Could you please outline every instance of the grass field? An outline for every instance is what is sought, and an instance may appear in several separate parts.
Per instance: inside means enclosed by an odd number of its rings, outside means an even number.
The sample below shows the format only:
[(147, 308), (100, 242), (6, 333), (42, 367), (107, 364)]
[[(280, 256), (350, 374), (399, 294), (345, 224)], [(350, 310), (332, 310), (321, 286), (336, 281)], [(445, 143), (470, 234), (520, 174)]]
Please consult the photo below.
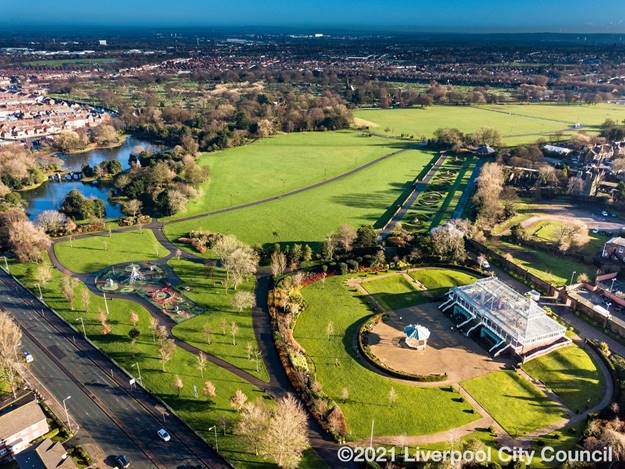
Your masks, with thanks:
[(417, 281), (424, 285), (427, 290), (448, 289), (456, 286), (465, 285), (473, 282), (477, 279), (475, 276), (462, 271), (443, 268), (423, 268), (409, 271), (409, 275)]
[(557, 422), (565, 416), (562, 408), (552, 401), (536, 387), (513, 371), (496, 371), (461, 383), (467, 392), (482, 405), (505, 430), (513, 436), (519, 436)]
[[(220, 357), (236, 366), (257, 376), (263, 380), (268, 381), (269, 377), (261, 359), (258, 372), (255, 361), (249, 359), (247, 352), (247, 343), (257, 347), (257, 343), (252, 324), (252, 315), (249, 309), (240, 312), (234, 309), (232, 305), (234, 291), (225, 292), (221, 282), (226, 278), (223, 269), (215, 268), (209, 271), (204, 265), (184, 260), (171, 259), (169, 265), (182, 281), (184, 286), (190, 287), (191, 291), (185, 291), (185, 295), (206, 309), (206, 313), (183, 322), (174, 327), (173, 334), (177, 337), (207, 352)], [(233, 320), (237, 323), (239, 330), (236, 336), (236, 345), (233, 345), (230, 327)], [(203, 329), (208, 324), (211, 329), (212, 341), (208, 344)], [(239, 290), (253, 290), (253, 280), (239, 287)], [(226, 330), (224, 334), (222, 324), (225, 320)]]
[(513, 256), (513, 262), (520, 266), (529, 272), (548, 282), (557, 287), (566, 285), (575, 271), (575, 276), (582, 273), (586, 274), (592, 279), (596, 274), (594, 266), (577, 261), (573, 258), (564, 256), (548, 251), (527, 246), (520, 246), (507, 242), (499, 240), (489, 240), (488, 246), (494, 249), (502, 255), (509, 254)]
[(572, 345), (557, 350), (547, 355), (534, 359), (523, 365), (526, 372), (536, 379), (541, 381), (549, 388), (558, 395), (564, 404), (572, 411), (582, 411), (595, 405), (601, 400), (605, 387), (605, 383), (602, 375), (590, 356), (580, 346)]
[[(323, 285), (320, 281), (305, 288), (303, 294), (307, 307), (299, 318), (294, 332), (297, 340), (315, 362), (316, 376), (326, 393), (338, 402), (346, 416), (351, 435), (353, 439), (369, 438), (372, 419), (375, 419), (374, 435), (412, 435), (432, 433), (460, 426), (479, 417), (456, 393), (434, 387), (421, 388), (384, 378), (361, 364), (355, 356), (353, 340), (362, 319), (373, 313), (357, 295), (349, 291), (344, 284), (347, 278), (342, 276), (328, 278)], [(392, 386), (399, 396), (393, 405), (389, 405), (388, 394)], [(335, 332), (329, 340), (325, 332), (328, 321), (333, 322)], [(348, 389), (350, 397), (343, 403), (340, 397), (343, 386)]]
[[(263, 392), (222, 368), (209, 363), (202, 378), (196, 366), (196, 357), (179, 347), (171, 361), (166, 364), (166, 371), (162, 372), (157, 347), (149, 329), (149, 312), (133, 302), (118, 299), (109, 302), (111, 334), (103, 335), (97, 312), (104, 309), (103, 299), (90, 293), (91, 302), (87, 313), (81, 307), (72, 312), (60, 291), (60, 273), (54, 269), (53, 280), (42, 288), (46, 302), (77, 328), (81, 328), (78, 317), (83, 317), (87, 334), (95, 344), (130, 373), (135, 374), (134, 362), (139, 363), (144, 384), (153, 393), (167, 402), (175, 412), (205, 437), (208, 442), (212, 442), (213, 434), (207, 430), (212, 424), (219, 424), (223, 417), (231, 428), (237, 416), (229, 404), (229, 399), (237, 389), (241, 389), (252, 399), (263, 398)], [(241, 440), (231, 433), (219, 437), (219, 449), (235, 466), (249, 468), (265, 467), (253, 453), (248, 452)], [(34, 282), (32, 275), (33, 265), (13, 264), (10, 271), (19, 277), (26, 286), (33, 288)], [(215, 383), (217, 395), (211, 403), (202, 394), (197, 400), (193, 393), (193, 384), (201, 389), (205, 379)], [(141, 317), (137, 326), (141, 333), (135, 345), (131, 344), (128, 333), (132, 326), (129, 319), (131, 309)], [(179, 397), (173, 384), (175, 375), (181, 376), (185, 385)]]
[(166, 249), (158, 242), (151, 230), (146, 229), (117, 233), (112, 233), (110, 237), (105, 235), (78, 239), (56, 243), (54, 247), (55, 254), (63, 265), (72, 271), (78, 273), (95, 272), (114, 264), (132, 261), (144, 261), (155, 260), (167, 253)]
[(321, 241), (341, 224), (347, 223), (356, 226), (363, 224), (373, 224), (379, 226), (390, 216), (409, 191), (414, 180), (433, 157), (431, 153), (419, 150), (408, 150), (362, 171), (324, 186), (297, 195), (229, 213), (224, 213), (184, 222), (168, 224), (165, 229), (166, 235), (173, 240), (193, 229), (209, 229), (215, 231), (234, 234), (240, 239), (251, 244), (271, 244), (277, 242), (300, 242), (318, 246)]
[(95, 66), (103, 64), (108, 64), (116, 62), (116, 58), (99, 57), (101, 58), (73, 58), (51, 59), (36, 60), (23, 62), (24, 65), (39, 67), (51, 67), (76, 66), (84, 67), (91, 66)]
[(203, 154), (200, 158), (200, 164), (210, 170), (211, 175), (210, 180), (201, 185), (201, 196), (189, 203), (185, 211), (179, 213), (172, 218), (191, 215), (252, 201), (286, 192), (330, 178), (384, 155), (405, 147), (409, 144), (385, 138), (365, 136), (355, 131), (339, 131), (335, 132), (314, 132), (283, 134), (259, 140), (247, 145), (217, 152)]
[[(625, 107), (607, 104), (589, 105), (553, 105), (529, 104), (527, 105), (501, 105), (456, 107), (452, 106), (434, 106), (426, 108), (380, 110), (376, 109), (364, 109), (354, 112), (355, 117), (371, 123), (370, 129), (376, 133), (391, 135), (405, 134), (428, 138), (432, 136), (434, 131), (439, 128), (457, 128), (466, 133), (471, 133), (481, 127), (489, 127), (497, 129), (503, 137), (504, 143), (511, 145), (533, 142), (540, 138), (568, 128), (571, 124), (578, 123), (591, 126), (599, 126), (607, 117), (619, 121), (625, 120)], [(390, 129), (389, 133), (384, 131)]]
[(421, 292), (417, 291), (409, 281), (400, 274), (396, 274), (376, 279), (374, 279), (363, 283), (362, 285), (371, 296), (391, 310), (400, 309), (429, 301), (428, 297)]

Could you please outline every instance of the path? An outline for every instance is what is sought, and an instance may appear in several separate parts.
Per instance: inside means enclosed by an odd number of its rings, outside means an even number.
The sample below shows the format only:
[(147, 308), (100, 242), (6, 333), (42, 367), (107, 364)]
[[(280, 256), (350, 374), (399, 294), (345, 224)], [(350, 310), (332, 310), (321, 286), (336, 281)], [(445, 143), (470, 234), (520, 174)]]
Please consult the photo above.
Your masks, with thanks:
[(471, 195), (474, 193), (474, 188), (475, 186), (482, 167), (487, 160), (486, 158), (480, 158), (477, 163), (475, 167), (468, 183), (452, 215), (452, 219), (458, 219), (462, 218), (465, 212), (466, 206), (470, 200)]

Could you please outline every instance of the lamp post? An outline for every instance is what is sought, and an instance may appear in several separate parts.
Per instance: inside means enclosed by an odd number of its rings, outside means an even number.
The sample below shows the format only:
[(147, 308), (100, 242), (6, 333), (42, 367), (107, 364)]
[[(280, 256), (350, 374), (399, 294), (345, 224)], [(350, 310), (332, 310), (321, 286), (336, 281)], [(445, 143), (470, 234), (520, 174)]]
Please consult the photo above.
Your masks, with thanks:
[(132, 365), (135, 366), (136, 366), (138, 373), (138, 378), (140, 383), (142, 384), (142, 380), (141, 376), (140, 367), (137, 361)]
[(71, 428), (71, 423), (69, 417), (68, 411), (66, 403), (67, 400), (71, 399), (71, 395), (69, 396), (68, 396), (64, 399), (62, 401), (66, 417), (68, 428), (71, 434), (72, 429)]
[(577, 272), (575, 271), (573, 271), (571, 275), (571, 276), (570, 280), (569, 285), (572, 285), (573, 281), (573, 278)]
[(106, 294), (107, 293), (103, 292), (103, 296), (105, 307), (107, 318), (109, 315), (109, 310), (107, 300)]
[(215, 446), (215, 450), (219, 452), (218, 448), (217, 431), (217, 425), (213, 425), (207, 430), (212, 431), (214, 431)]
[(6, 256), (3, 256), (5, 266), (5, 270), (8, 274), (10, 271), (8, 264), (8, 261)]
[(610, 293), (614, 292), (613, 291), (614, 284), (616, 280), (616, 277), (612, 279), (612, 281), (610, 289)]

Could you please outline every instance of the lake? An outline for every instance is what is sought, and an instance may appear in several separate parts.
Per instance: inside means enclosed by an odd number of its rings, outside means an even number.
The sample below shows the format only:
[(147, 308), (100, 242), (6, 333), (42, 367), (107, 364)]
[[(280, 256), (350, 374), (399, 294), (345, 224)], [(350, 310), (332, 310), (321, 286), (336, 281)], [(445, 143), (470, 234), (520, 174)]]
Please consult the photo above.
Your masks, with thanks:
[[(112, 187), (110, 183), (70, 181), (54, 182), (49, 181), (32, 190), (21, 192), (21, 196), (27, 203), (26, 210), (30, 219), (34, 221), (43, 210), (57, 210), (65, 197), (71, 190), (77, 189), (86, 197), (97, 197), (104, 201), (107, 218), (116, 218), (122, 214), (120, 204), (110, 202), (108, 198)], [(64, 154), (57, 155), (65, 162), (64, 168), (69, 171), (80, 171), (85, 163), (93, 167), (104, 160), (118, 160), (124, 169), (129, 169), (129, 156), (136, 145), (147, 147), (150, 143), (133, 137), (128, 137), (124, 144), (117, 148), (105, 149), (97, 149), (84, 153), (68, 155)]]

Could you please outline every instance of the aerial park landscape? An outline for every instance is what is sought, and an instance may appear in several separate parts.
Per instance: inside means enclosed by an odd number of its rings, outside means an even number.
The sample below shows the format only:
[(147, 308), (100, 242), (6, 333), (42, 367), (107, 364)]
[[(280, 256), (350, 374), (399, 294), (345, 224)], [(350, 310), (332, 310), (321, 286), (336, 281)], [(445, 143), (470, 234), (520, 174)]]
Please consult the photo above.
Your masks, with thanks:
[[(581, 453), (589, 467), (606, 467), (625, 458), (622, 388), (625, 377), (625, 237), (625, 88), (617, 36), (563, 34), (553, 44), (540, 35), (413, 36), (324, 33), (163, 31), (151, 28), (136, 31), (110, 29), (94, 32), (29, 31), (0, 40), (0, 460), (0, 467), (23, 467), (49, 446), (71, 467), (234, 467), (238, 468), (411, 467), (563, 467)], [(414, 460), (421, 452), (462, 454), (461, 461)], [(45, 423), (28, 424), (18, 409), (35, 404)], [(18, 437), (7, 429), (22, 425), (32, 438)], [(487, 454), (488, 461), (466, 459)]]

